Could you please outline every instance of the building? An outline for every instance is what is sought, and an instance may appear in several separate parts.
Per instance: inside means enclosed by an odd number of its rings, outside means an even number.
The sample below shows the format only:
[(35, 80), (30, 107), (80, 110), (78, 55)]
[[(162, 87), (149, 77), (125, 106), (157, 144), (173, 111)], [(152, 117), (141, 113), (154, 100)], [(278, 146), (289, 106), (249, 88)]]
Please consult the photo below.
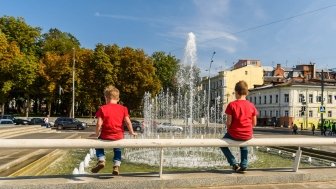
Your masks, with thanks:
[[(218, 72), (218, 74), (210, 78), (210, 106), (214, 105), (215, 99), (219, 99), (221, 104), (225, 106), (227, 104), (231, 101), (235, 99), (234, 90), (235, 85), (238, 81), (242, 80), (246, 81), (250, 89), (254, 87), (254, 85), (263, 85), (263, 70), (260, 60), (239, 60), (233, 67), (231, 70), (226, 70)], [(209, 77), (203, 77), (201, 82), (202, 90), (206, 91), (207, 95), (209, 91)]]
[[(279, 63), (274, 70), (273, 75), (265, 77), (265, 81), (264, 85), (258, 86), (250, 91), (247, 99), (254, 103), (259, 112), (258, 119), (258, 125), (271, 125), (288, 127), (296, 124), (304, 129), (310, 129), (313, 124), (317, 127), (321, 118), (320, 108), (324, 109), (326, 111), (322, 115), (324, 120), (331, 122), (336, 121), (336, 87), (335, 72), (331, 70), (322, 71), (322, 70), (315, 69), (315, 64), (310, 64), (298, 65), (289, 70), (289, 68), (283, 69)], [(322, 91), (321, 84), (322, 76), (323, 75), (324, 90), (322, 98)]]

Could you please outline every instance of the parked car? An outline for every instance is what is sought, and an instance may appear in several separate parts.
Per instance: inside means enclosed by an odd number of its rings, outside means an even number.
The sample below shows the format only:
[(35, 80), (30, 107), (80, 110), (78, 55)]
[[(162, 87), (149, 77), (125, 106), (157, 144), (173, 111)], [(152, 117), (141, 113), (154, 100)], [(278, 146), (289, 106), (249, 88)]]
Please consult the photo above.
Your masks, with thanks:
[(71, 128), (80, 129), (84, 130), (87, 126), (87, 123), (83, 122), (80, 121), (74, 118), (64, 117), (60, 117), (56, 119), (54, 123), (54, 127), (55, 127), (60, 130), (63, 129)]
[(162, 123), (158, 125), (157, 126), (157, 132), (182, 132), (183, 130), (184, 129), (180, 126), (173, 125), (169, 123)]
[(6, 125), (10, 124), (14, 124), (13, 120), (9, 119), (0, 119), (0, 123), (1, 125), (5, 125), (6, 123)]
[(37, 125), (46, 126), (46, 125), (43, 119), (41, 118), (31, 118), (29, 124), (30, 125)]
[(3, 115), (1, 116), (0, 114), (0, 119), (9, 119), (13, 121), (15, 120), (13, 119), (15, 119), (13, 115)]
[[(139, 132), (143, 132), (144, 130), (143, 124), (139, 121), (135, 120), (131, 120), (132, 125), (133, 129), (133, 131)], [(124, 130), (127, 131), (128, 131), (128, 129), (125, 123), (124, 126)]]
[(29, 125), (30, 121), (25, 119), (17, 118), (15, 118), (14, 121), (15, 124), (18, 125)]

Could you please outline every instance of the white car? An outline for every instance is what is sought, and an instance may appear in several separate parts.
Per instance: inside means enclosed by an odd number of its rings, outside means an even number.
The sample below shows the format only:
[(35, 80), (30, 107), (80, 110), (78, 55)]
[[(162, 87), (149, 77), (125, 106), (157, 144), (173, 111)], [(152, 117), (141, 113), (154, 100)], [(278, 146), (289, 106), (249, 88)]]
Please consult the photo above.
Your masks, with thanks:
[(183, 130), (184, 129), (180, 126), (173, 125), (169, 123), (162, 123), (158, 125), (157, 126), (157, 132), (182, 132)]

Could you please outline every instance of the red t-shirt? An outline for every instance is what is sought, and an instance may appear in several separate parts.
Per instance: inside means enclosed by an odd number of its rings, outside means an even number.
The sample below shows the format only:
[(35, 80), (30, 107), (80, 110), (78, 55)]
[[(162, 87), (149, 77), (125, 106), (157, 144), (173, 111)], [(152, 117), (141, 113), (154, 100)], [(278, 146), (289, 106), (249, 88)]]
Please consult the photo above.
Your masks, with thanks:
[(228, 105), (225, 111), (225, 113), (232, 116), (232, 121), (231, 125), (228, 129), (228, 133), (235, 139), (242, 140), (248, 140), (252, 138), (253, 136), (253, 129), (252, 118), (257, 115), (257, 111), (254, 105), (248, 101), (246, 100), (235, 100)]
[(96, 113), (96, 117), (98, 118), (102, 118), (103, 122), (101, 130), (100, 139), (111, 140), (116, 140), (123, 139), (124, 137), (124, 130), (123, 125), (125, 117), (129, 116), (127, 107), (125, 107), (119, 104), (114, 104), (110, 103), (100, 107), (98, 111)]

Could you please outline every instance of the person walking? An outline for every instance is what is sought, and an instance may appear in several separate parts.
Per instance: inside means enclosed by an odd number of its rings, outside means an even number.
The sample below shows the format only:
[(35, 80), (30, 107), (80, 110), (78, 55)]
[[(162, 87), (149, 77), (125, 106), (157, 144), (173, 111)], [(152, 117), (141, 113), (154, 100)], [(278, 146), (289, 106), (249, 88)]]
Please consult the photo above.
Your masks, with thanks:
[(50, 127), (49, 118), (49, 113), (43, 120), (47, 129), (48, 128)]
[(296, 124), (294, 124), (292, 134), (298, 135), (296, 134), (298, 134), (297, 130), (298, 132), (298, 128)]
[[(227, 132), (223, 138), (235, 140), (239, 141), (243, 141), (250, 140), (253, 136), (253, 128), (257, 122), (256, 115), (257, 117), (257, 111), (254, 105), (245, 99), (248, 94), (248, 84), (244, 81), (239, 81), (235, 86), (235, 94), (236, 100), (228, 104), (228, 105), (225, 111), (227, 118), (226, 122), (227, 126)], [(245, 173), (247, 169), (248, 165), (248, 149), (245, 145), (245, 147), (240, 147), (241, 159), (240, 163), (238, 163), (228, 147), (222, 147), (220, 148), (225, 156), (232, 169), (238, 173)]]
[[(106, 104), (100, 107), (96, 113), (97, 121), (96, 126), (96, 130), (95, 134), (98, 139), (104, 140), (108, 140), (112, 141), (119, 140), (124, 138), (124, 130), (123, 125), (125, 122), (129, 132), (129, 134), (133, 136), (138, 135), (134, 131), (130, 120), (127, 107), (118, 104), (120, 94), (118, 89), (111, 85), (106, 87), (104, 91), (104, 95), (106, 102)], [(91, 170), (92, 173), (97, 173), (105, 167), (105, 153), (104, 149), (98, 148), (96, 150), (96, 154), (98, 161), (95, 167), (94, 166)], [(114, 164), (112, 172), (113, 175), (119, 175), (119, 168), (121, 164), (121, 148), (113, 148), (114, 153), (113, 162)]]
[(315, 135), (315, 128), (316, 130), (314, 123), (312, 126), (312, 134)]

